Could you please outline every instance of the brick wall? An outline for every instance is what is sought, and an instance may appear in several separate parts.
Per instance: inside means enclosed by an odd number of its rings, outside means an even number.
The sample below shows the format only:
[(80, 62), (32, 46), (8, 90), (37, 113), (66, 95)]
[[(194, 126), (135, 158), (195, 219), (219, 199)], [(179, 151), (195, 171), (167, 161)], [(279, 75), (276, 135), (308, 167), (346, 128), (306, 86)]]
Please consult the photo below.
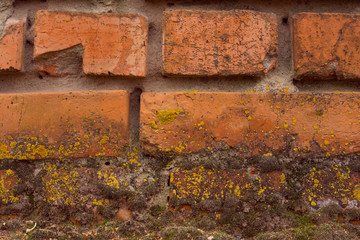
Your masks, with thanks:
[[(121, 236), (144, 236), (148, 233), (163, 237), (201, 234), (212, 238), (214, 229), (239, 237), (254, 237), (259, 233), (298, 228), (324, 224), (335, 214), (339, 224), (357, 223), (360, 219), (360, 176), (360, 97), (359, 93), (360, 69), (359, 35), (360, 24), (358, 11), (360, 4), (353, 2), (300, 1), (296, 2), (265, 1), (120, 1), (12, 1), (0, 2), (0, 20), (3, 28), (0, 38), (0, 214), (7, 222), (9, 218), (21, 218), (39, 222), (44, 229), (52, 222), (60, 224), (70, 220), (74, 225), (93, 226), (113, 219), (122, 225)], [(184, 225), (188, 228), (171, 229), (170, 224)], [(198, 224), (205, 214), (207, 223), (203, 226)], [(298, 220), (305, 217), (309, 221), (305, 225)], [(197, 228), (207, 230), (207, 234), (196, 232)], [(181, 221), (195, 221), (189, 225)], [(149, 227), (144, 221), (155, 225)]]

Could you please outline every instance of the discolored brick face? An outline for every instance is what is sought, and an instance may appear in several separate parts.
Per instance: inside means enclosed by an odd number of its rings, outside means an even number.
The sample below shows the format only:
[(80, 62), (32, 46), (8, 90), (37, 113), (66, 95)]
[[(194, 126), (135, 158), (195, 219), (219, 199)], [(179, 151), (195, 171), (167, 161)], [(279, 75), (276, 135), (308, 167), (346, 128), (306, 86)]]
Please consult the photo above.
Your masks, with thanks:
[(80, 92), (40, 93), (14, 94), (4, 94), (0, 95), (0, 144), (0, 159), (15, 159), (24, 160), (37, 159), (70, 158), (104, 156), (114, 156), (121, 155), (123, 148), (129, 144), (129, 97), (126, 91), (85, 91)]
[(163, 12), (163, 72), (165, 75), (210, 76), (245, 75), (253, 76), (262, 75), (275, 67), (277, 62), (278, 42), (276, 16), (273, 14), (250, 11), (209, 11), (187, 10), (175, 10)]
[(340, 80), (353, 79), (358, 79), (360, 76), (360, 70), (358, 66), (360, 59), (359, 49), (360, 45), (359, 41), (360, 37), (360, 15), (354, 15), (339, 13), (301, 13), (293, 16), (292, 20), (293, 24), (293, 54), (295, 77), (297, 79), (336, 79)]
[(144, 77), (146, 73), (147, 33), (147, 19), (141, 15), (135, 14), (101, 14), (91, 13), (39, 11), (36, 16), (35, 30), (34, 57), (36, 61), (36, 67), (39, 72), (45, 72), (50, 75), (55, 76), (60, 76), (69, 75), (60, 62), (61, 58), (61, 51), (80, 45), (83, 47), (83, 70), (85, 74), (106, 75), (114, 75)]
[(2, 39), (0, 39), (0, 72), (7, 71), (21, 71), (23, 66), (23, 62), (24, 40), (24, 22), (19, 22), (17, 23), (13, 23), (7, 24), (5, 29), (5, 33)]
[(180, 154), (196, 152), (203, 150), (210, 152), (217, 148), (227, 149), (236, 152), (241, 156), (271, 155), (306, 156), (328, 156), (359, 152), (360, 115), (358, 111), (360, 102), (360, 97), (358, 93), (291, 93), (287, 94), (277, 93), (220, 93), (212, 92), (187, 93), (174, 92), (170, 93), (146, 93), (142, 95), (141, 104), (141, 138), (145, 152), (152, 154), (159, 153), (173, 153)]

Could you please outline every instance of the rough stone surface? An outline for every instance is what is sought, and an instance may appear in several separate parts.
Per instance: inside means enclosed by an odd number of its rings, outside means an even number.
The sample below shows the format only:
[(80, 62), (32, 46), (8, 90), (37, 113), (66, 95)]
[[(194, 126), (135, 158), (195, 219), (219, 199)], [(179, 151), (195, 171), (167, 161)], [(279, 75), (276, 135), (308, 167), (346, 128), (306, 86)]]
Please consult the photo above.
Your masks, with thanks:
[(242, 156), (251, 156), (269, 154), (295, 156), (304, 156), (308, 155), (327, 156), (360, 152), (359, 143), (360, 118), (358, 110), (360, 102), (358, 93), (320, 93), (316, 94), (306, 93), (273, 94), (265, 93), (190, 93), (171, 92), (173, 93), (143, 93), (141, 101), (141, 138), (145, 153), (154, 154), (158, 152), (182, 154), (196, 152), (202, 150), (211, 151), (218, 147), (236, 151)]
[(124, 91), (86, 91), (82, 92), (40, 93), (18, 94), (6, 94), (0, 95), (0, 109), (1, 113), (0, 120), (0, 159), (39, 159), (68, 158), (98, 156), (113, 156), (121, 154), (122, 148), (129, 143), (129, 95)]
[(83, 57), (83, 70), (85, 74), (131, 76), (144, 77), (146, 72), (147, 32), (147, 22), (146, 18), (138, 14), (104, 14), (88, 13), (39, 11), (36, 16), (35, 30), (34, 57), (36, 61), (36, 67), (39, 72), (45, 72), (50, 75), (55, 76), (65, 76), (70, 73), (62, 70), (62, 64), (57, 61), (61, 52), (81, 44), (84, 50)]
[(0, 40), (0, 72), (5, 71), (21, 71), (23, 64), (24, 40), (24, 22), (20, 22), (16, 23), (7, 23), (4, 36)]
[(360, 27), (360, 15), (354, 15), (339, 13), (300, 13), (292, 17), (293, 27), (293, 53), (295, 76), (296, 79), (336, 79), (340, 80), (351, 79), (359, 79), (360, 73), (358, 66), (360, 59), (359, 49), (360, 45), (359, 43), (360, 35), (359, 31)]
[(164, 11), (163, 18), (163, 71), (165, 75), (193, 75), (198, 76), (221, 75), (262, 75), (275, 67), (277, 62), (278, 42), (276, 16), (272, 14), (250, 11), (207, 11), (185, 10)]

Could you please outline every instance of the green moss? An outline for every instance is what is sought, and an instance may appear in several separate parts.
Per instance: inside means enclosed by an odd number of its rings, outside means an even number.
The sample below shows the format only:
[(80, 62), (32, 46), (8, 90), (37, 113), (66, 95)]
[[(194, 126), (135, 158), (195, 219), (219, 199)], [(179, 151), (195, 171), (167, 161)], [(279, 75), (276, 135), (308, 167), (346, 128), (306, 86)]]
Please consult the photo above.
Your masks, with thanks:
[(284, 239), (291, 240), (311, 240), (326, 239), (330, 240), (341, 239), (343, 240), (358, 239), (357, 232), (353, 227), (349, 228), (348, 225), (337, 224), (335, 223), (331, 223), (329, 224), (323, 224), (318, 226), (312, 225), (307, 225), (296, 228), (288, 229), (280, 232), (272, 233), (263, 233), (257, 236), (254, 240), (280, 240)]
[(199, 229), (192, 227), (170, 227), (161, 232), (162, 239), (167, 240), (188, 240), (192, 239), (203, 240), (207, 239)]
[(150, 214), (155, 217), (159, 216), (160, 214), (166, 210), (166, 208), (162, 206), (158, 205), (155, 205), (151, 207), (150, 210)]
[(232, 236), (222, 232), (216, 232), (212, 234), (211, 235), (213, 240), (235, 240), (236, 238)]
[(194, 222), (192, 225), (197, 226), (197, 227), (206, 231), (210, 231), (214, 230), (217, 226), (217, 224), (215, 220), (216, 218), (215, 214), (209, 214), (203, 213), (205, 214), (197, 214), (199, 215), (195, 217)]

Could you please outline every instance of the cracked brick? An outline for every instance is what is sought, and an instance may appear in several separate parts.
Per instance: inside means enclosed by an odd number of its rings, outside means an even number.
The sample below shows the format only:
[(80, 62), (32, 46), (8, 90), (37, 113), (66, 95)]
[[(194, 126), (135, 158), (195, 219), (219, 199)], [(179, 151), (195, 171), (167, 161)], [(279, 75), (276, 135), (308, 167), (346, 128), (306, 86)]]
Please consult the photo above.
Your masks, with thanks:
[(209, 11), (187, 10), (164, 11), (163, 18), (163, 74), (168, 75), (205, 76), (214, 76), (241, 75), (256, 76), (263, 75), (275, 67), (277, 62), (278, 42), (276, 17), (274, 14), (251, 11)]
[(305, 79), (326, 80), (334, 79), (342, 80), (351, 79), (349, 80), (359, 79), (360, 75), (360, 70), (358, 66), (360, 59), (359, 49), (360, 45), (359, 41), (360, 37), (360, 15), (355, 15), (339, 13), (301, 13), (293, 16), (292, 20), (293, 30), (293, 55), (295, 78), (299, 80)]

